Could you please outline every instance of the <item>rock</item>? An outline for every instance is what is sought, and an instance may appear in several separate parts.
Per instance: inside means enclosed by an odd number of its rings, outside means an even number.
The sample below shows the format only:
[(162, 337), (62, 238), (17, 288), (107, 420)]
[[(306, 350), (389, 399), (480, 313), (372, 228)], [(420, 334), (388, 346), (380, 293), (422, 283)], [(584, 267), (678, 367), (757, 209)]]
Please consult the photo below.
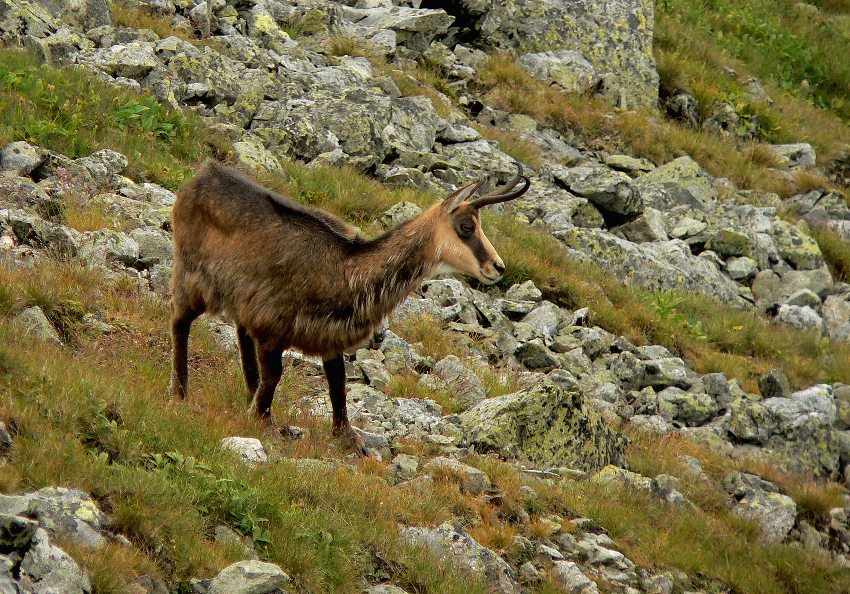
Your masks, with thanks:
[(604, 5), (588, 0), (566, 3), (561, 0), (545, 0), (531, 4), (516, 1), (498, 2), (491, 0), (464, 0), (456, 4), (458, 17), (471, 20), (469, 26), (477, 31), (483, 42), (495, 47), (515, 49), (518, 54), (572, 50), (591, 63), (596, 72), (605, 74), (607, 87), (611, 100), (620, 107), (654, 107), (658, 98), (658, 76), (655, 70), (652, 48), (654, 21), (652, 3), (646, 0), (610, 2)]
[(786, 221), (776, 220), (770, 231), (771, 236), (780, 256), (797, 270), (812, 270), (824, 266), (823, 256), (816, 241)]
[(520, 392), (486, 400), (460, 415), (460, 421), (471, 445), (481, 452), (493, 451), (506, 458), (526, 460), (539, 467), (558, 467), (565, 466), (585, 470), (594, 470), (610, 463), (622, 464), (626, 439), (607, 427), (597, 413), (591, 412), (583, 403), (580, 395), (575, 392), (566, 392), (547, 380), (537, 386)]
[(524, 54), (516, 63), (537, 79), (546, 82), (554, 82), (569, 93), (585, 93), (594, 89), (600, 83), (600, 78), (591, 64), (575, 51), (566, 50)]
[(613, 233), (623, 238), (636, 243), (660, 241), (666, 241), (668, 237), (665, 225), (664, 216), (658, 211), (652, 208), (645, 208), (643, 213), (635, 219), (613, 229)]
[(801, 168), (810, 169), (814, 168), (816, 164), (816, 155), (812, 146), (807, 143), (798, 143), (794, 144), (774, 145), (763, 145), (775, 156), (778, 166), (785, 169)]
[(610, 155), (605, 158), (605, 164), (610, 168), (625, 172), (631, 175), (636, 175), (654, 170), (655, 165), (647, 159), (637, 158), (626, 155)]
[(774, 451), (786, 467), (795, 470), (809, 471), (820, 477), (832, 476), (838, 472), (839, 445), (833, 426), (837, 418), (837, 410), (829, 385), (817, 385), (794, 393), (788, 398), (775, 397), (758, 402), (743, 400), (735, 401), (730, 407), (730, 415), (725, 421), (726, 429), (739, 440), (764, 446)]
[(726, 263), (727, 274), (734, 280), (741, 282), (745, 282), (753, 278), (758, 273), (758, 265), (756, 261), (749, 257), (731, 257)]
[(823, 318), (827, 334), (829, 338), (835, 341), (850, 342), (850, 301), (845, 294), (843, 297), (831, 295), (824, 300), (822, 308)]
[(566, 589), (571, 594), (598, 594), (599, 591), (597, 585), (587, 577), (584, 574), (576, 563), (569, 561), (555, 561), (550, 572), (555, 581)]
[(253, 173), (262, 172), (277, 174), (283, 174), (283, 169), (277, 157), (263, 146), (263, 144), (254, 140), (244, 140), (236, 142), (232, 146), (236, 160), (238, 163)]
[(487, 580), (493, 583), (498, 592), (508, 594), (520, 593), (520, 587), (515, 583), (516, 576), (510, 566), (493, 551), (482, 546), (461, 529), (457, 529), (449, 523), (445, 523), (434, 529), (413, 527), (409, 527), (401, 529), (401, 538), (415, 545), (423, 546), (435, 556), (450, 561), (459, 569), (466, 570), (475, 575), (484, 575)]
[(422, 212), (422, 208), (415, 203), (403, 201), (395, 204), (385, 211), (381, 217), (380, 221), (383, 227), (387, 229), (391, 229), (396, 227), (406, 221), (416, 217)]
[(152, 230), (148, 228), (137, 228), (129, 232), (130, 238), (137, 243), (139, 252), (137, 263), (140, 267), (149, 268), (157, 264), (169, 262), (173, 259), (172, 246), (172, 240), (169, 234), (159, 230)]
[(696, 379), (696, 374), (686, 365), (682, 359), (674, 357), (658, 358), (643, 362), (645, 371), (642, 385), (640, 387), (650, 386), (654, 388), (673, 386), (684, 389), (690, 388)]
[(225, 568), (216, 576), (212, 580), (209, 586), (209, 594), (272, 594), (279, 591), (283, 591), (290, 581), (288, 576), (278, 565), (254, 560), (236, 562)]
[(758, 384), (763, 399), (776, 398), (786, 398), (790, 396), (791, 390), (789, 381), (783, 370), (778, 368), (774, 368), (767, 373), (759, 377)]
[(139, 256), (139, 245), (126, 233), (103, 229), (98, 231), (83, 233), (80, 240), (80, 256), (87, 264), (95, 266), (107, 266), (113, 262), (125, 266), (132, 266), (137, 263)]
[(530, 370), (539, 370), (545, 372), (550, 371), (558, 367), (559, 362), (552, 353), (543, 343), (540, 339), (533, 339), (518, 346), (514, 353), (517, 359)]
[(634, 283), (656, 290), (678, 290), (712, 296), (727, 304), (746, 306), (746, 302), (739, 296), (739, 285), (723, 274), (711, 263), (701, 258), (694, 257), (685, 243), (677, 240), (637, 244), (625, 240), (600, 230), (574, 227), (552, 233), (566, 245), (570, 254), (583, 261), (591, 261), (601, 266), (616, 276), (622, 283)]
[(785, 301), (785, 304), (797, 306), (807, 306), (816, 310), (821, 307), (821, 301), (818, 295), (809, 289), (803, 288), (790, 295)]
[(778, 489), (774, 485), (755, 476), (736, 472), (731, 474), (724, 479), (724, 485), (731, 493), (737, 501), (733, 509), (736, 513), (758, 523), (761, 527), (764, 540), (770, 543), (781, 543), (791, 530), (796, 520), (797, 508), (795, 503), (790, 497), (780, 494)]
[(373, 586), (364, 591), (364, 594), (408, 594), (406, 591), (399, 587), (391, 584), (382, 584)]
[(268, 459), (267, 455), (261, 442), (257, 438), (241, 437), (226, 437), (221, 440), (221, 446), (225, 449), (234, 452), (239, 458), (241, 462), (252, 466), (265, 463)]
[(41, 308), (37, 306), (32, 306), (23, 310), (13, 318), (14, 325), (21, 329), (26, 334), (33, 337), (38, 340), (51, 343), (58, 346), (62, 346), (62, 342), (58, 333), (46, 316)]
[(473, 372), (466, 368), (457, 356), (449, 355), (434, 365), (433, 373), (444, 381), (463, 408), (469, 408), (486, 398), (486, 393), (480, 380)]
[(664, 110), (669, 118), (685, 123), (692, 128), (699, 128), (699, 103), (694, 97), (686, 93), (677, 93), (667, 98), (664, 102)]
[(413, 478), (419, 474), (420, 459), (415, 456), (404, 454), (398, 454), (392, 459), (392, 463), (387, 470), (393, 478), (396, 483), (405, 481)]
[(748, 236), (729, 229), (721, 229), (714, 234), (706, 243), (706, 249), (710, 250), (715, 252), (723, 258), (749, 256), (752, 251), (750, 240)]
[(544, 301), (537, 306), (525, 316), (521, 321), (528, 324), (533, 332), (534, 337), (546, 340), (552, 338), (556, 333), (562, 317), (560, 309), (554, 304), (548, 301)]
[(650, 435), (662, 436), (673, 432), (673, 427), (662, 416), (656, 415), (634, 415), (629, 420), (630, 424), (643, 433)]
[(38, 527), (38, 523), (29, 519), (14, 515), (10, 515), (0, 514), (0, 547), (12, 549), (24, 549), (28, 547)]
[(812, 270), (792, 270), (783, 272), (781, 276), (772, 270), (763, 270), (755, 275), (752, 285), (753, 296), (760, 302), (769, 305), (784, 302), (794, 293), (802, 289), (808, 289), (817, 295), (833, 285), (832, 277), (825, 267)]
[(32, 541), (32, 545), (24, 556), (19, 569), (20, 577), (17, 585), (22, 593), (67, 594), (88, 594), (92, 591), (90, 582), (75, 561), (63, 551), (50, 543), (48, 533), (40, 528), (35, 531)]
[(555, 181), (573, 193), (586, 198), (599, 208), (618, 215), (631, 215), (638, 214), (643, 211), (643, 203), (638, 189), (627, 175), (601, 166), (583, 166), (568, 168), (559, 166), (552, 169)]
[(106, 540), (100, 531), (109, 524), (108, 518), (88, 495), (78, 490), (59, 487), (46, 487), (35, 492), (23, 495), (0, 496), (0, 514), (23, 515), (37, 519), (41, 527), (48, 531), (51, 536), (93, 547), (99, 547), (105, 544)]
[(79, 60), (102, 70), (113, 77), (123, 77), (131, 79), (140, 79), (146, 76), (153, 70), (162, 65), (155, 54), (153, 45), (145, 42), (131, 42), (124, 45), (117, 44), (108, 48), (100, 49), (84, 53)]
[(796, 328), (803, 330), (814, 330), (822, 333), (824, 324), (823, 319), (810, 306), (801, 306), (783, 304), (779, 306), (777, 318), (782, 322)]
[(451, 458), (441, 457), (435, 457), (427, 462), (424, 466), (424, 470), (433, 476), (440, 474), (456, 477), (460, 480), (463, 491), (471, 495), (476, 496), (482, 494), (490, 488), (491, 484), (489, 477), (479, 470)]
[(46, 156), (46, 152), (23, 141), (16, 141), (8, 144), (0, 150), (0, 171), (10, 171), (15, 173), (20, 176), (25, 176), (30, 174), (44, 162)]
[(533, 281), (529, 280), (519, 284), (512, 285), (506, 292), (505, 295), (506, 299), (521, 301), (540, 301), (542, 298), (542, 293), (535, 285)]
[(719, 413), (720, 408), (715, 399), (706, 394), (684, 392), (675, 388), (667, 388), (658, 395), (659, 400), (664, 402), (673, 408), (672, 417), (689, 426), (697, 426), (705, 424)]

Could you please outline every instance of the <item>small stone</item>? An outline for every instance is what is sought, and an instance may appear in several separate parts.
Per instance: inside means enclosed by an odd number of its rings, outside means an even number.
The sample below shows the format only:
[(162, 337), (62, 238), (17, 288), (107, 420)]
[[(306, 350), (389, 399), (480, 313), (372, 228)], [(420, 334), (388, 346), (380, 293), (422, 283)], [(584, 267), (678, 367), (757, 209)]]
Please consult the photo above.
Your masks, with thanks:
[(587, 578), (576, 563), (568, 561), (555, 561), (551, 571), (554, 580), (565, 587), (570, 594), (598, 594), (598, 588), (594, 582)]
[(228, 437), (222, 439), (220, 443), (223, 448), (231, 451), (237, 454), (240, 460), (244, 463), (252, 466), (262, 464), (268, 461), (267, 455), (261, 442), (257, 438), (241, 437)]
[(779, 368), (774, 368), (759, 378), (759, 389), (763, 398), (764, 399), (780, 397), (785, 398), (789, 397), (791, 393), (790, 383), (783, 370)]
[(223, 569), (211, 582), (209, 588), (209, 594), (269, 594), (278, 590), (282, 590), (290, 581), (288, 576), (278, 565), (254, 560), (237, 562)]
[(519, 284), (512, 285), (506, 292), (505, 295), (506, 299), (521, 301), (540, 301), (542, 298), (542, 293), (535, 285), (533, 281), (529, 280)]
[(735, 281), (743, 282), (755, 277), (758, 271), (758, 264), (754, 259), (745, 256), (743, 257), (731, 257), (726, 263), (726, 270), (728, 275)]

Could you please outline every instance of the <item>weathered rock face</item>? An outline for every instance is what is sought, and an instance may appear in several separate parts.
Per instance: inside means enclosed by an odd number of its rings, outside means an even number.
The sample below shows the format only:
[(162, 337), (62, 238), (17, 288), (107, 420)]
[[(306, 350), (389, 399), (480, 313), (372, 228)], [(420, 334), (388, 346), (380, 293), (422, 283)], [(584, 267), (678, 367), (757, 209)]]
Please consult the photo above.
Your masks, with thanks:
[(531, 389), (487, 400), (461, 414), (461, 423), (467, 434), (470, 444), (480, 451), (494, 451), (507, 458), (526, 460), (537, 466), (550, 467), (566, 466), (586, 470), (598, 469), (608, 464), (623, 464), (626, 439), (607, 427), (599, 415), (587, 409), (578, 393), (564, 391), (549, 381)]
[(514, 49), (521, 53), (573, 50), (590, 62), (600, 76), (617, 104), (630, 107), (655, 105), (658, 97), (658, 79), (652, 52), (654, 24), (654, 3), (648, 0), (617, 0), (601, 3), (590, 0), (537, 0), (533, 2), (484, 0), (461, 0), (457, 9), (459, 20), (465, 20), (482, 44)]
[(833, 425), (836, 420), (837, 409), (832, 397), (832, 388), (827, 385), (818, 385), (792, 394), (789, 398), (775, 397), (762, 401), (738, 400), (731, 405), (730, 414), (726, 421), (726, 426), (731, 436), (738, 441), (764, 446), (777, 453), (789, 468), (810, 471), (819, 476), (832, 476), (838, 471), (839, 453), (839, 444)]
[(734, 472), (724, 479), (724, 485), (736, 501), (733, 510), (738, 514), (754, 521), (761, 526), (763, 538), (766, 542), (779, 543), (788, 535), (794, 525), (797, 512), (797, 506), (791, 498), (780, 493), (778, 488), (771, 483), (753, 475), (739, 472)]

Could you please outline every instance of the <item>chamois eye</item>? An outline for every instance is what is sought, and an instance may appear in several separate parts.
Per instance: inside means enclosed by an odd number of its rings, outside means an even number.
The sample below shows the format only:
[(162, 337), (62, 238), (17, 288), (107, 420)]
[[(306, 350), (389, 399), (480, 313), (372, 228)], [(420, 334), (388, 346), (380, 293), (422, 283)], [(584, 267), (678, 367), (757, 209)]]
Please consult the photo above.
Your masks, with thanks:
[(461, 235), (468, 236), (472, 234), (475, 229), (475, 225), (470, 221), (465, 221), (460, 223), (459, 227)]

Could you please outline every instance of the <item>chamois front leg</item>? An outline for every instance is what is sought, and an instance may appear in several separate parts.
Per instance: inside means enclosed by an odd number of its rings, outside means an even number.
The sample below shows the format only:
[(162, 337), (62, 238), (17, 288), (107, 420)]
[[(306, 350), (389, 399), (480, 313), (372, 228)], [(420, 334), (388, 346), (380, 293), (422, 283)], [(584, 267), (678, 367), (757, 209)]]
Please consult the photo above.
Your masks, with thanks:
[(282, 373), (282, 349), (277, 347), (268, 348), (260, 345), (260, 349), (258, 358), (260, 370), (258, 385), (249, 408), (254, 414), (263, 419), (270, 420), (270, 413), (274, 392), (280, 380)]
[(175, 306), (172, 323), (172, 370), (170, 392), (172, 398), (181, 400), (186, 399), (188, 379), (188, 342), (191, 325), (199, 314), (190, 309), (183, 309)]
[(237, 335), (241, 358), (241, 364), (247, 389), (247, 400), (250, 405), (259, 385), (259, 374), (257, 362), (257, 354), (254, 341), (244, 326), (237, 325)]
[(363, 455), (368, 455), (363, 438), (353, 430), (348, 420), (346, 398), (346, 379), (343, 355), (342, 354), (323, 360), (323, 365), (328, 383), (333, 415), (333, 435), (339, 437), (350, 440), (351, 444), (356, 451)]

